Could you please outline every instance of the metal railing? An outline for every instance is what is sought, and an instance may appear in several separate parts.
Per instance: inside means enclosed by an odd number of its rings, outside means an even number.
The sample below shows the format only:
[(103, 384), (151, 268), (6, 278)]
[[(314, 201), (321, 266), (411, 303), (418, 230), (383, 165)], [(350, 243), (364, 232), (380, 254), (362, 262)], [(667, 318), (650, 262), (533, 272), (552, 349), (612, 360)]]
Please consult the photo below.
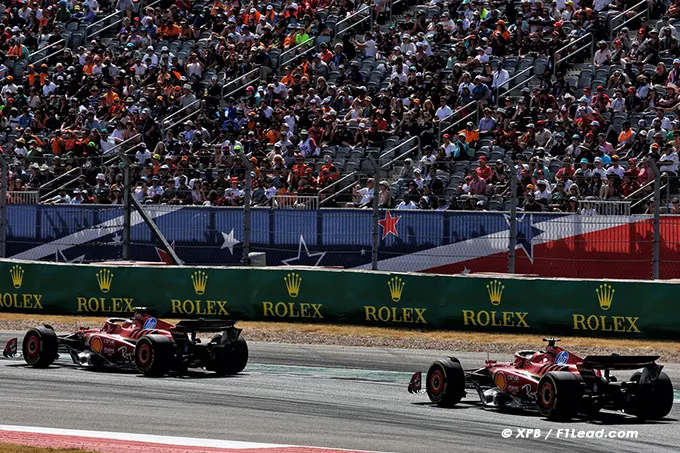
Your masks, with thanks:
[(442, 135), (450, 130), (462, 122), (468, 120), (475, 115), (477, 124), (479, 120), (479, 109), (477, 108), (472, 112), (459, 119), (452, 123), (442, 130), (441, 130), (437, 140), (438, 140), (438, 147), (441, 146)]
[(582, 200), (579, 200), (579, 213), (582, 215), (631, 215), (631, 202), (626, 200), (619, 200), (615, 201), (592, 199), (593, 200), (586, 199)]
[[(373, 17), (373, 9), (369, 6), (367, 9), (361, 10), (354, 13), (344, 18), (336, 23), (333, 32), (334, 37), (337, 39), (338, 35), (352, 29), (358, 25), (369, 19), (372, 23)], [(341, 23), (343, 25), (347, 22), (351, 22), (352, 24), (340, 30)], [(366, 16), (354, 22), (352, 20), (360, 16)], [(368, 10), (368, 15), (364, 14)]]
[[(316, 50), (315, 46), (313, 45), (309, 48), (299, 54), (297, 52), (311, 43), (313, 44), (316, 38), (312, 37), (303, 42), (292, 47), (286, 50), (279, 55), (278, 63), (278, 67), (282, 67), (287, 65), (298, 57), (307, 53), (311, 50)], [(292, 56), (288, 56), (292, 54)]]
[[(413, 140), (416, 140), (416, 145), (410, 147), (406, 150), (386, 163), (380, 165), (380, 169), (387, 169), (396, 162), (401, 160), (413, 152), (414, 149), (420, 149), (421, 142), (419, 136), (414, 136), (394, 148), (397, 149), (402, 149), (404, 146), (406, 144)], [(382, 154), (384, 155), (388, 153)]]
[(462, 111), (464, 111), (469, 108), (477, 109), (477, 101), (472, 101), (464, 106), (463, 106), (456, 109), (449, 115), (440, 120), (438, 124), (438, 146), (441, 145), (441, 137), (444, 132), (442, 129), (442, 125), (447, 122)]
[[(34, 59), (35, 56), (46, 51), (55, 47), (57, 47), (60, 45), (66, 45), (66, 41), (65, 39), (61, 39), (57, 41), (44, 47), (37, 50), (33, 53), (30, 55), (30, 59), (34, 65), (43, 61), (45, 58), (40, 59), (36, 61)], [(58, 50), (63, 50), (63, 48)]]
[[(616, 32), (635, 19), (639, 17), (643, 14), (647, 14), (647, 20), (650, 16), (650, 9), (648, 6), (648, 0), (642, 0), (642, 1), (632, 6), (628, 9), (619, 14), (613, 18), (611, 20), (609, 24), (610, 29), (609, 34), (609, 43), (613, 42)], [(616, 26), (613, 26), (615, 22), (624, 17), (629, 13), (630, 13), (636, 10), (641, 6), (644, 6), (644, 10)]]
[[(583, 51), (585, 49), (589, 47), (591, 51), (590, 54), (591, 58), (593, 57), (595, 52), (594, 48), (595, 44), (594, 37), (591, 33), (588, 33), (573, 41), (561, 48), (556, 51), (555, 54), (556, 59), (553, 63), (553, 75), (556, 75), (559, 64), (576, 55)], [(575, 51), (563, 57), (561, 56), (561, 52), (570, 48), (581, 41), (585, 40), (586, 38), (590, 38), (590, 42), (579, 48)]]
[[(84, 38), (88, 39), (92, 37), (101, 33), (106, 30), (122, 23), (124, 20), (126, 16), (122, 15), (124, 16), (120, 19), (100, 29), (95, 31), (91, 34), (88, 35)], [(144, 8), (151, 7), (155, 6), (155, 5), (160, 3), (160, 0), (157, 0), (147, 5), (142, 6), (141, 5), (140, 10)]]
[[(57, 181), (62, 179), (66, 176), (72, 175), (77, 172), (83, 169), (79, 166), (75, 166), (74, 168), (61, 175), (60, 175), (39, 187), (39, 190), (48, 189)], [(70, 180), (40, 197), (40, 201), (44, 201), (70, 185), (76, 179), (81, 176), (79, 174), (77, 177)], [(137, 139), (141, 139), (142, 135), (138, 133), (128, 139), (114, 146), (105, 154), (101, 156), (102, 158), (110, 154), (115, 150)], [(102, 163), (102, 168), (110, 165), (118, 159), (119, 159), (116, 152), (111, 158)], [(133, 149), (141, 144), (141, 142), (134, 145), (131, 149)]]
[(292, 209), (315, 210), (319, 208), (320, 204), (320, 197), (316, 195), (301, 195), (292, 194), (288, 195), (275, 195), (272, 205), (272, 209)]
[(38, 204), (40, 200), (39, 199), (39, 191), (7, 191), (8, 199), (8, 204)]
[[(232, 94), (237, 92), (244, 87), (256, 80), (259, 80), (260, 74), (260, 69), (258, 68), (244, 74), (233, 80), (225, 84), (222, 88), (222, 98), (224, 99), (229, 98)], [(241, 83), (247, 78), (253, 76), (253, 75), (257, 78), (250, 80), (246, 83)], [(231, 89), (235, 84), (237, 87), (231, 91), (225, 94), (226, 89)]]
[[(512, 82), (524, 74), (533, 70), (533, 67), (530, 67), (519, 72), (515, 74), (502, 84), (500, 85), (505, 85), (505, 89), (507, 93), (511, 91), (516, 87), (512, 87), (511, 84)], [(496, 87), (495, 89), (496, 101), (496, 105), (499, 105), (499, 89), (503, 87)], [(524, 81), (519, 84), (521, 85)], [(527, 79), (531, 79), (533, 77)]]

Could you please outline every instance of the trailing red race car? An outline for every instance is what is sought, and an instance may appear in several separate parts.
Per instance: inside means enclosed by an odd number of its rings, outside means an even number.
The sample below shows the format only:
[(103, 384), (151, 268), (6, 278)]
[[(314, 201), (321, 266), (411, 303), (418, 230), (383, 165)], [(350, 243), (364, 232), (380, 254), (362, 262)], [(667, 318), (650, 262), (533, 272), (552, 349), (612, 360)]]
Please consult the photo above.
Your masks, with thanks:
[[(673, 389), (670, 379), (662, 370), (663, 366), (654, 363), (660, 356), (588, 356), (583, 359), (555, 345), (559, 339), (543, 339), (548, 343), (545, 352), (526, 350), (516, 352), (514, 362), (500, 363), (490, 360), (481, 368), (464, 371), (458, 359), (452, 357), (434, 362), (426, 374), (426, 392), (432, 402), (444, 407), (457, 405), (466, 394), (466, 388), (475, 390), (484, 406), (515, 409), (538, 410), (542, 415), (554, 420), (568, 420), (578, 415), (593, 415), (602, 409), (619, 410), (643, 419), (662, 419), (671, 411), (673, 404)], [(408, 388), (410, 393), (417, 393), (421, 391), (422, 373), (418, 372), (413, 375)], [(609, 373), (616, 370), (638, 370), (626, 381), (620, 381)]]
[[(30, 329), (24, 337), (20, 354), (16, 337), (8, 342), (2, 354), (6, 357), (15, 357), (22, 355), (27, 364), (37, 368), (45, 368), (51, 365), (61, 353), (68, 353), (75, 364), (88, 367), (112, 368), (137, 370), (147, 376), (161, 376), (171, 372), (181, 373), (190, 368), (203, 368), (221, 375), (237, 374), (245, 368), (248, 360), (248, 349), (246, 341), (241, 335), (242, 330), (235, 327), (233, 321), (206, 320), (181, 321), (174, 325), (155, 318), (143, 308), (136, 308), (132, 319), (108, 318), (101, 329), (85, 329), (66, 335), (57, 335), (51, 326), (46, 325)], [(203, 343), (195, 335), (200, 332), (220, 332), (207, 343)]]

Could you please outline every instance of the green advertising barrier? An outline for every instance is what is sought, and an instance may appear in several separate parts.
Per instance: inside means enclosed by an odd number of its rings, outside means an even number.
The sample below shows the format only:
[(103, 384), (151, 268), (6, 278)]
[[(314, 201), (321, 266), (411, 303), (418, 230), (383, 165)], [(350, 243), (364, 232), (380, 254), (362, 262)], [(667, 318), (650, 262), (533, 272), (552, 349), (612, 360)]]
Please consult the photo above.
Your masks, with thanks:
[(150, 307), (160, 317), (183, 318), (225, 318), (244, 320), (294, 321), (453, 330), (468, 330), (553, 335), (576, 335), (668, 339), (680, 339), (680, 320), (675, 305), (679, 285), (671, 283), (517, 278), (502, 276), (448, 276), (421, 274), (394, 274), (375, 272), (280, 268), (210, 268), (76, 265), (7, 261), (0, 261), (0, 312), (82, 315), (124, 315), (137, 306)]

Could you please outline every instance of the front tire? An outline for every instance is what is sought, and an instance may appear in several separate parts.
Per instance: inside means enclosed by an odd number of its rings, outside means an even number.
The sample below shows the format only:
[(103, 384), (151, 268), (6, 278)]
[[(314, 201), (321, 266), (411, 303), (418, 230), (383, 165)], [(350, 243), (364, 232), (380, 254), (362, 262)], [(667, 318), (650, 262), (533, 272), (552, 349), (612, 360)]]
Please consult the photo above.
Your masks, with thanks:
[(537, 404), (539, 412), (544, 416), (551, 420), (562, 421), (567, 421), (579, 413), (581, 406), (583, 391), (580, 378), (576, 375), (570, 372), (559, 371), (561, 372), (550, 372), (543, 376), (539, 382), (537, 393)]
[(53, 364), (58, 356), (58, 339), (53, 329), (42, 326), (28, 330), (23, 340), (22, 349), (24, 359), (27, 364), (36, 368), (46, 368)]
[[(673, 387), (670, 379), (666, 373), (661, 372), (656, 380), (650, 384), (644, 385), (638, 385), (631, 407), (627, 408), (626, 412), (644, 420), (660, 420), (669, 414), (672, 409), (674, 397), (673, 392)], [(632, 375), (630, 380), (639, 383), (641, 373), (637, 372)]]
[(175, 358), (175, 346), (171, 339), (163, 335), (147, 335), (138, 340), (135, 349), (135, 363), (138, 371), (148, 377), (157, 377), (162, 376), (169, 372)]
[(427, 374), (426, 385), (427, 394), (431, 401), (441, 407), (452, 407), (459, 403), (465, 395), (465, 375), (460, 363), (451, 359), (445, 359), (434, 362), (430, 367)]

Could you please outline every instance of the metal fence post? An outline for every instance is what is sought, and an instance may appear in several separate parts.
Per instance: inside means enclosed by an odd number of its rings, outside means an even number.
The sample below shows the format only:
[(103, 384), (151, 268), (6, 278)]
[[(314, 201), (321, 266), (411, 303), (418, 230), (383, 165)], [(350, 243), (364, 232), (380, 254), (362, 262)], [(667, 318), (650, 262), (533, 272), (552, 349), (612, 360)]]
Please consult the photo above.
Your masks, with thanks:
[(1, 199), (0, 204), (0, 258), (6, 258), (7, 227), (7, 183), (8, 185), (7, 177), (8, 167), (7, 162), (4, 156), (0, 155), (1, 172), (2, 172), (0, 183), (0, 195)]
[(370, 162), (374, 168), (375, 173), (373, 179), (373, 185), (374, 183), (373, 192), (372, 215), (372, 270), (378, 270), (379, 229), (379, 222), (380, 218), (379, 205), (379, 190), (380, 166), (374, 157), (370, 157)]
[(515, 273), (516, 250), (517, 238), (517, 210), (516, 210), (518, 201), (517, 194), (517, 169), (511, 159), (508, 157), (506, 161), (511, 172), (511, 181), (510, 188), (512, 196), (511, 198), (510, 217), (509, 221), (510, 225), (510, 229), (509, 246), (508, 271), (511, 275)]
[[(661, 198), (661, 174), (659, 169), (654, 160), (650, 159), (648, 161), (648, 165), (652, 170), (655, 175), (654, 186), (654, 211), (653, 234), (653, 274), (652, 278), (655, 280), (659, 279), (660, 249), (659, 251), (660, 243), (660, 220)], [(668, 183), (670, 186), (670, 181)]]
[(127, 261), (131, 260), (131, 196), (132, 196), (130, 188), (131, 170), (130, 161), (126, 158), (123, 162), (124, 181), (123, 194), (123, 234), (122, 243), (123, 249), (122, 256), (123, 260)]
[(250, 160), (241, 152), (239, 156), (246, 170), (244, 197), (244, 209), (243, 232), (243, 254), (241, 262), (243, 266), (247, 266), (250, 264), (250, 260), (249, 256), (250, 252), (251, 218), (251, 208), (250, 204), (251, 198), (251, 191), (252, 181), (251, 172), (252, 166)]

